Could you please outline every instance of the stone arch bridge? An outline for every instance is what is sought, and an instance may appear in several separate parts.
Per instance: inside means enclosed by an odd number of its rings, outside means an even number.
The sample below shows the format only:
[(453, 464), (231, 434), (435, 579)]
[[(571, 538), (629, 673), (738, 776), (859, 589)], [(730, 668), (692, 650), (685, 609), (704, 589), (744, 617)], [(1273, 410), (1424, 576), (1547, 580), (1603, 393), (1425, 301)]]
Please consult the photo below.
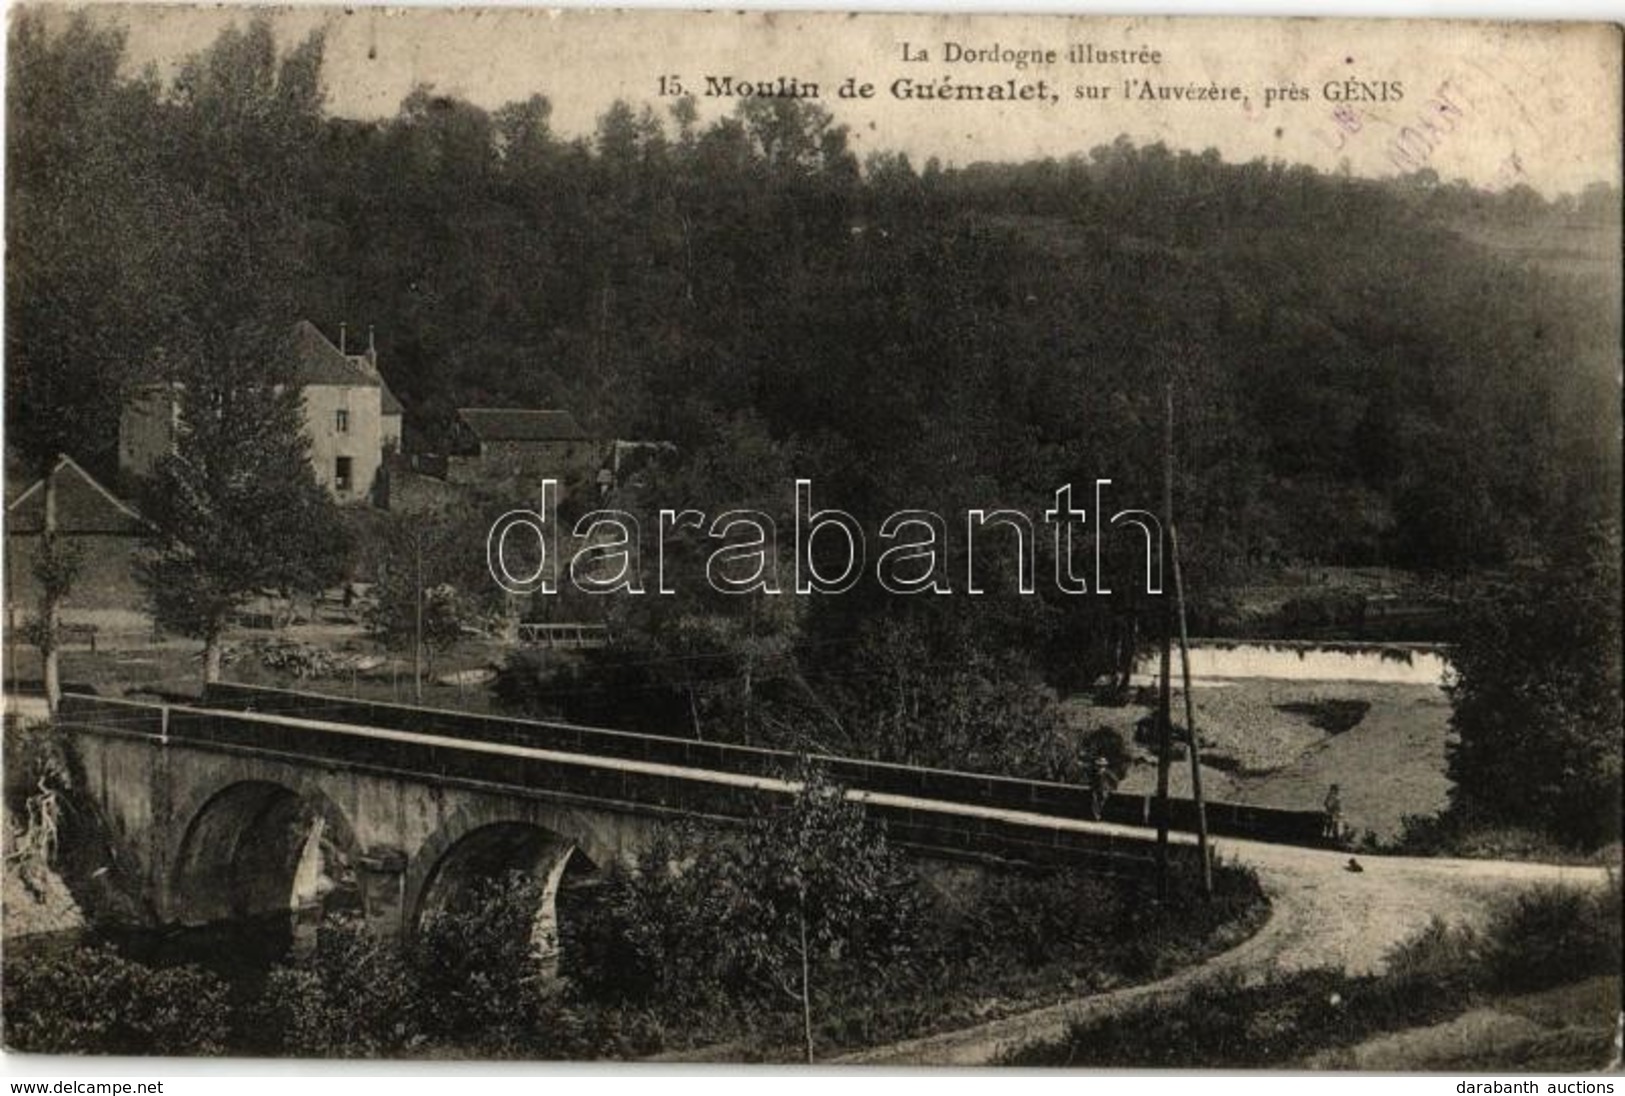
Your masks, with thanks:
[[(203, 924), (317, 908), (336, 891), (356, 902), (376, 932), (409, 937), (428, 914), (466, 898), (480, 881), (518, 869), (542, 883), (534, 937), (540, 955), (557, 955), (557, 895), (564, 880), (635, 858), (672, 820), (697, 819), (730, 825), (786, 805), (798, 787), (791, 775), (801, 758), (782, 752), (546, 722), (495, 718), (282, 690), (213, 685), (197, 705), (156, 704), (66, 695), (57, 722), (69, 736), (83, 786), (153, 919), (160, 924)], [(989, 864), (1068, 864), (1111, 875), (1145, 873), (1153, 863), (1149, 804), (1136, 797), (1113, 797), (1105, 826), (1092, 820), (1087, 790), (1067, 785), (822, 757), (813, 759), (884, 825), (892, 840), (937, 869), (970, 871)], [(1318, 832), (1319, 815), (1214, 805), (1209, 808), (1213, 831), (1305, 841)]]

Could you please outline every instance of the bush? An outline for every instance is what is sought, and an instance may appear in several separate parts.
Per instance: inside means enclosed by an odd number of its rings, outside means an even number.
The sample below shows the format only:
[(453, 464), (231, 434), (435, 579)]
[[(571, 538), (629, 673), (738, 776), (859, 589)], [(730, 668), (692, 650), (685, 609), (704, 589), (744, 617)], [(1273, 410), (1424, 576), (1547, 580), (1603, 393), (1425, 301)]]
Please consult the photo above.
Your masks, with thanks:
[(455, 906), (431, 915), (422, 926), (412, 960), (426, 1028), (442, 1039), (498, 1056), (575, 1057), (582, 1053), (580, 1020), (566, 1003), (568, 985), (544, 973), (532, 944), (532, 929), (541, 898), (541, 882), (524, 872), (513, 872), (502, 878), (483, 881)]
[(196, 967), (152, 968), (124, 958), (107, 946), (78, 946), (54, 955), (8, 956), (5, 965), (5, 1034), (8, 1047), (29, 1053), (155, 1055), (208, 1055), (224, 1053), (228, 1034), (229, 992), (225, 982)]
[(656, 679), (651, 668), (656, 662), (653, 653), (619, 645), (607, 649), (565, 652), (533, 647), (520, 648), (508, 654), (490, 686), (495, 704), (501, 711), (530, 718), (563, 719), (583, 724), (670, 735), (673, 727), (689, 727), (691, 719), (685, 701), (675, 688)]
[(1124, 895), (1108, 881), (1067, 870), (1031, 875), (1013, 873), (983, 877), (976, 887), (973, 898), (952, 922), (940, 949), (946, 958), (958, 954), (1030, 969), (1050, 963), (1081, 963), (1092, 966), (1100, 960), (1106, 935), (1102, 927), (1117, 924), (1125, 915)]
[(1368, 713), (1371, 706), (1369, 701), (1352, 699), (1318, 699), (1304, 702), (1282, 703), (1274, 706), (1280, 711), (1305, 716), (1313, 727), (1334, 735), (1344, 733), (1360, 724)]
[(249, 1009), (242, 1035), (246, 1044), (263, 1052), (297, 1056), (371, 1057), (398, 1054), (423, 1042), (422, 996), (398, 948), (371, 935), (358, 917), (330, 916), (318, 928), (315, 948), (292, 963), (273, 968), (257, 1001)]
[(719, 837), (686, 827), (681, 833), (664, 832), (633, 866), (613, 864), (593, 888), (591, 909), (578, 916), (561, 916), (561, 968), (585, 999), (610, 1005), (637, 1008), (661, 1005), (663, 1012), (700, 1011), (724, 1001), (729, 992), (739, 990), (739, 975), (722, 945), (731, 902), (720, 859), (705, 846)]
[(1321, 968), (1273, 978), (1261, 985), (1243, 986), (1239, 974), (1196, 987), (1183, 1001), (1075, 1025), (1061, 1041), (1024, 1048), (1006, 1057), (1002, 1064), (1178, 1068), (1260, 1068), (1293, 1064), (1316, 1051), (1353, 1045), (1377, 1034), (1436, 1023), (1465, 1012), (1487, 993), (1522, 993), (1603, 975), (1616, 975), (1620, 969), (1620, 894), (1616, 883), (1598, 891), (1543, 887), (1520, 893), (1499, 907), (1481, 932), (1435, 921), (1390, 953), (1384, 975), (1353, 977), (1340, 970)]
[(259, 1052), (306, 1056), (372, 1057), (400, 1055), (440, 1047), (499, 1057), (573, 1058), (591, 1056), (606, 1049), (630, 1055), (651, 1053), (658, 1045), (644, 1016), (607, 1010), (583, 1019), (572, 1004), (572, 983), (546, 974), (532, 948), (531, 929), (539, 900), (539, 882), (521, 872), (474, 887), (462, 903), (428, 917), (411, 952), (371, 935), (358, 918), (330, 915), (319, 929), (316, 948), (293, 962), (274, 969), (243, 1023), (243, 1044)]
[(858, 1001), (866, 1006), (885, 997), (880, 987), (909, 970), (915, 943), (923, 933), (923, 905), (915, 876), (861, 811), (814, 768), (799, 774), (803, 790), (780, 810), (738, 834), (696, 832), (662, 841), (631, 869), (612, 869), (596, 891), (593, 913), (568, 931), (563, 963), (584, 998), (619, 1006), (653, 1008), (666, 1023), (707, 1024), (748, 1015), (773, 1023), (786, 1022), (790, 1007), (803, 1007), (820, 1015)]
[(64, 734), (48, 721), (35, 720), (6, 726), (4, 737), (5, 803), (15, 813), (22, 816), (27, 798), (37, 793), (42, 782), (59, 790), (72, 788), (72, 770)]
[(1451, 654), (1455, 675), (1448, 688), (1456, 741), (1449, 750), (1449, 774), (1454, 782), (1450, 812), (1473, 826), (1527, 826), (1547, 832), (1564, 844), (1593, 848), (1620, 839), (1622, 767), (1621, 618), (1621, 555), (1618, 527), (1573, 530), (1560, 551), (1470, 598), (1460, 638)]
[(1359, 629), (1364, 625), (1367, 606), (1365, 596), (1357, 591), (1325, 590), (1299, 596), (1286, 600), (1274, 614), (1273, 624), (1289, 635), (1305, 629), (1338, 627)]
[(1441, 814), (1428, 816), (1412, 815), (1404, 817), (1400, 836), (1388, 842), (1373, 840), (1367, 843), (1368, 852), (1420, 856), (1523, 860), (1555, 863), (1618, 864), (1621, 858), (1619, 842), (1594, 848), (1562, 841), (1546, 830), (1520, 825), (1471, 822), (1454, 809)]
[(1603, 973), (1618, 973), (1621, 969), (1621, 896), (1617, 882), (1605, 888), (1586, 890), (1553, 886), (1539, 887), (1514, 896), (1496, 909), (1485, 932), (1484, 961), (1487, 975), (1496, 989), (1515, 992), (1538, 990)]
[(1243, 986), (1239, 972), (1195, 987), (1182, 1001), (1137, 1010), (1129, 1014), (1075, 1025), (1061, 1042), (1025, 1047), (1004, 1057), (1000, 1064), (1103, 1066), (1122, 1068), (1260, 1068), (1288, 1066), (1321, 1049), (1351, 1045), (1377, 1033), (1441, 1020), (1465, 1008), (1465, 999), (1411, 980), (1350, 977), (1340, 970), (1319, 968), (1276, 977), (1261, 985)]
[(1123, 734), (1114, 728), (1103, 726), (1087, 732), (1081, 739), (1079, 753), (1080, 768), (1076, 776), (1076, 780), (1085, 780), (1091, 775), (1093, 759), (1098, 756), (1106, 759), (1108, 768), (1115, 780), (1120, 781), (1125, 778), (1133, 764), (1134, 754)]

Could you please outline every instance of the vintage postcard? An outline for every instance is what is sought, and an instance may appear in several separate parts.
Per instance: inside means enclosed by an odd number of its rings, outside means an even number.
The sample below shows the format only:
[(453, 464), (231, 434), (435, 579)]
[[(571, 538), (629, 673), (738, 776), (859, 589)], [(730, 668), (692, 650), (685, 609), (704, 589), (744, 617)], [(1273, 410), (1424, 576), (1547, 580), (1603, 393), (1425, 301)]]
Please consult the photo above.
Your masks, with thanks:
[(1617, 1067), (1621, 1010), (1621, 28), (1597, 24), (747, 12), (35, 4), (11, 8), (5, 62), (4, 1047), (22, 1054), (1554, 1073)]

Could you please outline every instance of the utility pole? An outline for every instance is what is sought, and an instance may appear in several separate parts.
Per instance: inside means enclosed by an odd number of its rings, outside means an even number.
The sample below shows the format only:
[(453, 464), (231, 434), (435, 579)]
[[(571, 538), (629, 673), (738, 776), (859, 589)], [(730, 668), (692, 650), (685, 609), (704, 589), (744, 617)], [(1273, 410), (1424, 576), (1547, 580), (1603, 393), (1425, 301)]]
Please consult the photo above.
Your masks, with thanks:
[[(42, 637), (42, 678), (49, 714), (54, 718), (58, 711), (61, 698), (59, 641), (60, 637), (60, 622), (59, 591), (50, 584), (56, 581), (54, 575), (46, 586), (40, 624)], [(47, 569), (54, 572), (60, 564), (62, 547), (57, 541), (58, 509), (56, 474), (58, 464), (47, 464), (43, 485), (43, 532), (39, 549), (57, 558), (47, 561)]]
[[(1165, 599), (1164, 604), (1158, 715), (1157, 838), (1156, 862), (1158, 898), (1165, 901), (1168, 893), (1169, 785), (1171, 758), (1171, 664), (1173, 619), (1172, 605)], [(1173, 404), (1172, 381), (1165, 383), (1165, 417), (1163, 443), (1163, 499), (1162, 514), (1164, 555), (1169, 544), (1168, 531), (1172, 529), (1173, 432)]]
[(8, 550), (3, 552), (4, 580), (4, 591), (6, 603), (6, 655), (11, 674), (11, 692), (14, 697), (21, 697), (20, 682), (16, 656), (17, 632), (17, 591), (13, 575), (13, 552)]
[(1175, 526), (1169, 523), (1168, 532), (1171, 551), (1181, 650), (1184, 700), (1190, 744), (1191, 777), (1197, 820), (1199, 853), (1201, 862), (1204, 894), (1211, 899), (1213, 892), (1212, 874), (1199, 753), (1199, 736), (1195, 722), (1190, 667), (1189, 644), (1180, 551)]
[(422, 563), (422, 530), (417, 528), (414, 532), (415, 566), (415, 593), (414, 662), (414, 693), (415, 703), (421, 705), (423, 698), (423, 669), (422, 665), (423, 647), (423, 586)]

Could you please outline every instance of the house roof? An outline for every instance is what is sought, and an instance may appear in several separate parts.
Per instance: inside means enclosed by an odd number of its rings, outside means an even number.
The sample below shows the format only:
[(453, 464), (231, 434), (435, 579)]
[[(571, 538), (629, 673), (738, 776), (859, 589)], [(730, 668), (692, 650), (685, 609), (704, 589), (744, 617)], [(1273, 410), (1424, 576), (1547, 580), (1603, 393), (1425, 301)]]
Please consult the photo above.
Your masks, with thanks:
[(583, 440), (589, 438), (570, 412), (561, 410), (462, 408), (456, 414), (480, 442), (487, 442)]
[[(59, 458), (48, 475), (56, 484), (57, 529), (64, 534), (137, 534), (147, 523), (134, 509), (111, 493), (70, 458), (64, 455)], [(44, 528), (45, 478), (41, 478), (19, 494), (6, 508), (6, 534), (40, 534)]]
[(386, 383), (381, 387), (381, 415), (402, 415), (405, 408)]
[(354, 386), (379, 387), (382, 383), (381, 378), (351, 357), (342, 352), (308, 320), (301, 320), (294, 327), (292, 348), (299, 382), (304, 385)]

